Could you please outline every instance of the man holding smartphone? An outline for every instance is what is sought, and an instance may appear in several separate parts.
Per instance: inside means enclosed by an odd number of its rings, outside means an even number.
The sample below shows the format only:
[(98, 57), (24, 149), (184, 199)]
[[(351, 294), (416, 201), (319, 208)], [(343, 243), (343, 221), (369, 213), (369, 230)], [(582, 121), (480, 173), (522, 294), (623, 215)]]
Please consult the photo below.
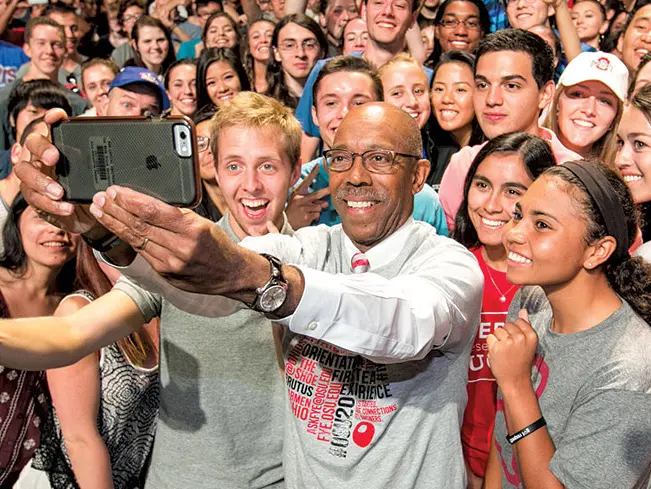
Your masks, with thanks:
[[(106, 333), (119, 335), (124, 327), (134, 327), (146, 317), (160, 317), (161, 338), (160, 363), (161, 388), (161, 408), (148, 476), (145, 487), (149, 489), (175, 489), (188, 486), (194, 489), (235, 488), (284, 488), (282, 462), (284, 402), (284, 383), (279, 371), (271, 321), (252, 311), (241, 311), (221, 318), (203, 317), (182, 311), (164, 298), (123, 279), (115, 289), (83, 309), (96, 308), (95, 314), (108, 319)], [(216, 174), (228, 211), (216, 225), (234, 242), (275, 229), (287, 234), (293, 233), (283, 213), (289, 189), (298, 177), (301, 130), (291, 111), (273, 99), (244, 91), (228, 104), (221, 107), (213, 123), (211, 147), (215, 150)], [(112, 88), (110, 96), (121, 102), (124, 96), (115, 90), (128, 90), (129, 84)], [(89, 217), (84, 208), (79, 213)]]

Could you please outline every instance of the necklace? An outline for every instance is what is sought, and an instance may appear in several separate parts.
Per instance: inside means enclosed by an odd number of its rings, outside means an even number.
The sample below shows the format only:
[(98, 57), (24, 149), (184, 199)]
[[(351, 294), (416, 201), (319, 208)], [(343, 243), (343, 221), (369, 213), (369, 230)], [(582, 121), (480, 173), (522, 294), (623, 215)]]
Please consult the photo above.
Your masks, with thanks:
[(490, 265), (489, 267), (487, 263), (486, 265), (487, 273), (492, 283), (499, 294), (500, 296), (499, 301), (502, 303), (506, 303), (506, 295), (508, 295), (511, 290), (517, 286), (513, 285), (504, 293), (500, 290), (492, 276), (490, 269)]

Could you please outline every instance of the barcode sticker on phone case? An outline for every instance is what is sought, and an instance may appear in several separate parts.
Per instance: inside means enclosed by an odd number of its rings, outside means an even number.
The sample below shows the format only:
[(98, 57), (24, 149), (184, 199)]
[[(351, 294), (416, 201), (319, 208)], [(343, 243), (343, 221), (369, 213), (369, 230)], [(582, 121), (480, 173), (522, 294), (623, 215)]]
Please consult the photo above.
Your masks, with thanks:
[(111, 149), (111, 138), (104, 136), (98, 137), (89, 137), (90, 141), (92, 160), (94, 184), (97, 189), (102, 190), (114, 183), (114, 178), (113, 157)]

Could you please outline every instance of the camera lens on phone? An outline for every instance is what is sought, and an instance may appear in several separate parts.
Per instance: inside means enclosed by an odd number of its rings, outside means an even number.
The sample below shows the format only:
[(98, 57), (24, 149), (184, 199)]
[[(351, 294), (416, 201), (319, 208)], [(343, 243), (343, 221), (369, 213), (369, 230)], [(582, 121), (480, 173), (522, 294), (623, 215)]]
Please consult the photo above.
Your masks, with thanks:
[(181, 132), (180, 135), (181, 139), (185, 140), (187, 138), (187, 134), (185, 132)]

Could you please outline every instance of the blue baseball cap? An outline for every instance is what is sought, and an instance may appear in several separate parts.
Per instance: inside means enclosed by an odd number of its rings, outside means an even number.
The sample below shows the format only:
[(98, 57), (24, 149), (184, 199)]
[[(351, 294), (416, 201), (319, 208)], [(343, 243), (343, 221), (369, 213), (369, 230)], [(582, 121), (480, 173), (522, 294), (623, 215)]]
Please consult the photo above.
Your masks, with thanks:
[(162, 109), (167, 110), (170, 106), (170, 102), (164, 86), (157, 76), (151, 71), (145, 68), (137, 67), (124, 67), (113, 80), (110, 85), (109, 91), (116, 87), (121, 87), (133, 83), (143, 83), (148, 84), (156, 88), (159, 92), (161, 97)]

